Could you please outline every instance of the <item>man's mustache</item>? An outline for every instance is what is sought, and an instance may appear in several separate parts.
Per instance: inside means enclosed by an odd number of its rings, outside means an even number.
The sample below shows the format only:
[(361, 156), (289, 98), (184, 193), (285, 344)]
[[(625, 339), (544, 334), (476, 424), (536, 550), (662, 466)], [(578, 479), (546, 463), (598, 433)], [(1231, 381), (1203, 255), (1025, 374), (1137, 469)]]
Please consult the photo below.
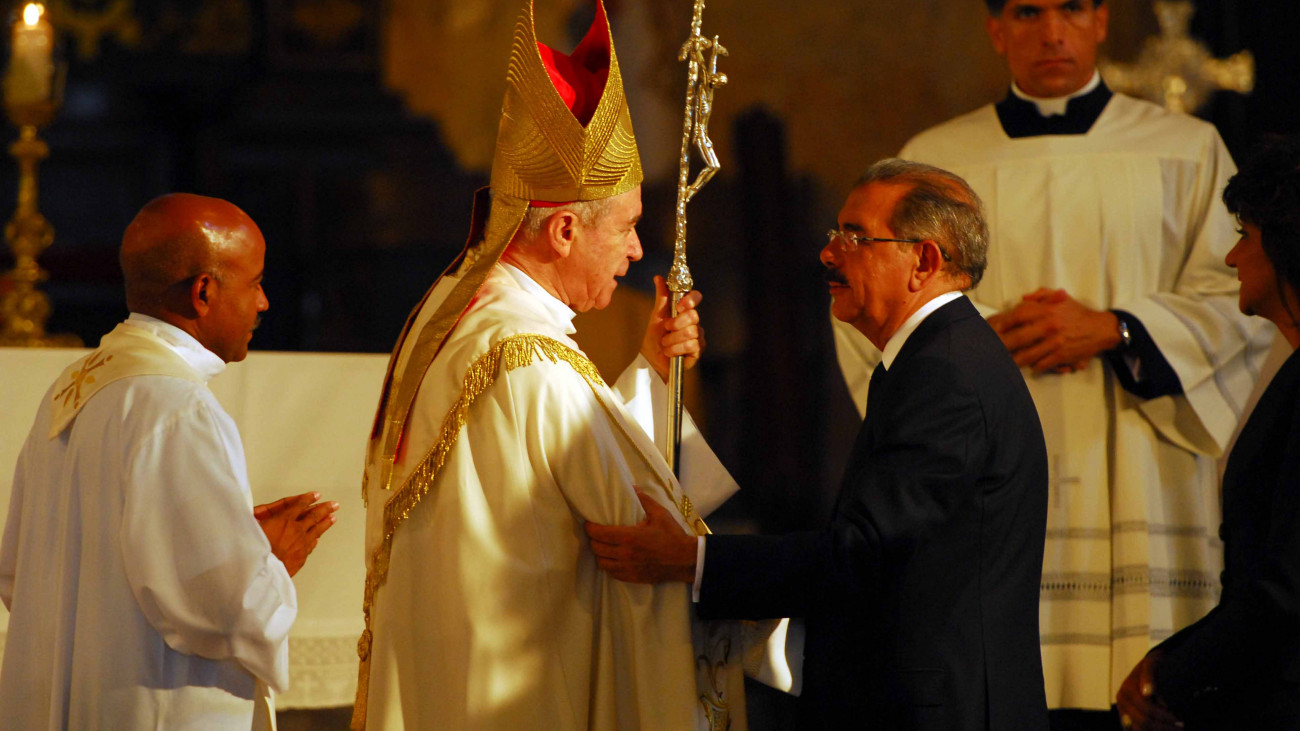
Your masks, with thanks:
[(256, 318), (252, 329), (255, 330), (259, 328), (262, 323), (262, 319), (259, 314)]
[(848, 285), (847, 278), (838, 269), (831, 267), (826, 267), (823, 271), (823, 278), (829, 283), (834, 283), (842, 285)]

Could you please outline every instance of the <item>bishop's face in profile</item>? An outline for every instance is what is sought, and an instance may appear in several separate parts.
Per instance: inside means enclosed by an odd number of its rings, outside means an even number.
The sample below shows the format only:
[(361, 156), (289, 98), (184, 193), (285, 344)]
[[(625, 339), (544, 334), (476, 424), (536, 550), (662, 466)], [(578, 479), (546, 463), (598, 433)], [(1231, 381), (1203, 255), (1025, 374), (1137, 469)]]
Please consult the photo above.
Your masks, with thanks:
[(574, 239), (569, 255), (557, 263), (562, 300), (576, 311), (583, 312), (593, 309), (601, 310), (609, 305), (620, 278), (626, 274), (631, 263), (642, 259), (642, 250), (636, 228), (642, 214), (641, 185), (634, 189), (615, 196), (608, 200), (602, 213), (588, 225), (576, 219)]

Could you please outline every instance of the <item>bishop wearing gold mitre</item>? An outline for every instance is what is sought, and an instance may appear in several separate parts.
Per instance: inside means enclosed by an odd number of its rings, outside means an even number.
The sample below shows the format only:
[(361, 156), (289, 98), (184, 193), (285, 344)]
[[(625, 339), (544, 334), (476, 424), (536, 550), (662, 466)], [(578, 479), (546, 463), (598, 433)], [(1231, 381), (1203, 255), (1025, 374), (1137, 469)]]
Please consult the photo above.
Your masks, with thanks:
[(688, 535), (707, 531), (701, 518), (737, 488), (688, 419), (683, 430), (681, 483), (661, 457), (667, 394), (663, 376), (672, 347), (698, 354), (697, 295), (684, 297), (684, 312), (675, 319), (653, 314), (641, 355), (611, 388), (573, 340), (575, 311), (608, 305), (616, 281), (642, 253), (636, 234), (642, 172), (619, 67), (603, 3), (583, 41), (567, 56), (537, 42), (530, 1), (515, 28), (490, 188), (478, 193), (467, 249), (434, 284), (410, 316), (392, 355), (369, 448), (363, 491), (367, 504), (365, 618), (354, 729), (638, 729), (745, 728), (738, 628), (695, 620), (688, 584), (649, 586), (620, 583), (600, 571), (583, 532), (584, 521), (632, 525), (646, 517), (636, 491), (666, 507)]

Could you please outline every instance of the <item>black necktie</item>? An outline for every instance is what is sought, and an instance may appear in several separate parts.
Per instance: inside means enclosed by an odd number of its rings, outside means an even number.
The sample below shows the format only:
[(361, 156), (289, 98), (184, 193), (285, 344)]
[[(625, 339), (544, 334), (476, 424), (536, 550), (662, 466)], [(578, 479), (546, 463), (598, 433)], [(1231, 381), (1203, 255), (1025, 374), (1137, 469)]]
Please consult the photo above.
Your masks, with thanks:
[(875, 367), (871, 376), (869, 384), (869, 395), (874, 392), (878, 385), (885, 376), (887, 372), (883, 362)]
[(871, 403), (878, 403), (884, 392), (884, 383), (887, 377), (887, 372), (882, 362), (876, 366), (870, 379), (866, 415), (857, 435), (835, 504), (833, 515), (838, 515), (845, 501), (851, 498), (849, 486), (853, 483), (853, 477), (863, 466), (871, 451), (873, 440), (872, 413), (878, 413), (880, 409), (873, 412)]
[(871, 414), (871, 403), (883, 394), (883, 384), (887, 377), (887, 370), (882, 362), (875, 367), (870, 379), (868, 392), (867, 419), (869, 421)]

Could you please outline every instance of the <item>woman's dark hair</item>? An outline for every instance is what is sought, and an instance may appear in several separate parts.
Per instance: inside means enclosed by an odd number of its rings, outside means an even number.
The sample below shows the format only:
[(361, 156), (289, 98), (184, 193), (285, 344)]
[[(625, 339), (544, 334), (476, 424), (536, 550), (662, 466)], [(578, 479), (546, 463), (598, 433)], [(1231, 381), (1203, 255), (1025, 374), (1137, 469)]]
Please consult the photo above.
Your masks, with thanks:
[[(1279, 294), (1285, 292), (1284, 282), (1295, 293), (1300, 293), (1300, 135), (1270, 137), (1248, 158), (1237, 174), (1230, 179), (1223, 193), (1223, 199), (1228, 209), (1240, 222), (1254, 225), (1260, 229), (1262, 248), (1275, 269)], [(1284, 294), (1281, 301), (1293, 320), (1297, 321)]]

